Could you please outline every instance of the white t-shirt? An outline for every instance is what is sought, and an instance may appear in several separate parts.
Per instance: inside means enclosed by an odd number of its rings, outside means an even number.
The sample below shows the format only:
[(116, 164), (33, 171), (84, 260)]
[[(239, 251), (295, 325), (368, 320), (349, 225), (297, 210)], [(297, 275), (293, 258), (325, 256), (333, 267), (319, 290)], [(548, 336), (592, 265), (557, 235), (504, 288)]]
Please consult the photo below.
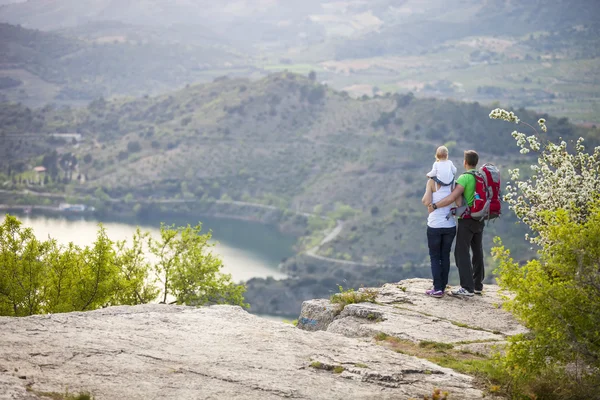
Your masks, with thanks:
[[(452, 228), (456, 226), (455, 218), (451, 217), (448, 219), (446, 218), (450, 211), (453, 205), (449, 205), (444, 207), (438, 208), (428, 215), (427, 225), (432, 228)], [(437, 191), (432, 193), (432, 203), (438, 202), (447, 196), (451, 193), (451, 186), (442, 186), (435, 184), (440, 187)]]
[(457, 169), (451, 160), (444, 160), (442, 161), (436, 161), (433, 165), (431, 171), (427, 173), (427, 177), (436, 177), (442, 182), (449, 184), (453, 182), (457, 171)]

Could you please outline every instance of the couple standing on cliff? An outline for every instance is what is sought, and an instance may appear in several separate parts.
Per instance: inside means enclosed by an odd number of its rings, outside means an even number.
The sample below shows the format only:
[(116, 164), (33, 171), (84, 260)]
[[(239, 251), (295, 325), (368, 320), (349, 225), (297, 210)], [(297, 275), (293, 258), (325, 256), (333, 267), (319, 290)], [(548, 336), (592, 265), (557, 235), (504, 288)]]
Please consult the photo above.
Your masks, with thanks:
[[(448, 149), (444, 146), (440, 146), (436, 153), (436, 160), (432, 170), (427, 175), (429, 179), (422, 201), (428, 208), (427, 235), (433, 281), (433, 287), (425, 292), (429, 295), (438, 298), (443, 297), (447, 286), (450, 267), (450, 254), (453, 241), (456, 236), (455, 261), (459, 272), (460, 288), (451, 291), (451, 295), (462, 296), (472, 296), (476, 294), (481, 294), (483, 289), (484, 269), (482, 238), (485, 222), (466, 217), (458, 217), (458, 229), (455, 219), (451, 217), (452, 211), (451, 204), (462, 206), (463, 200), (467, 206), (472, 206), (475, 198), (476, 180), (472, 172), (476, 169), (479, 159), (477, 152), (470, 150), (464, 152), (464, 164), (465, 172), (454, 182), (456, 168), (448, 158)], [(470, 249), (473, 253), (471, 260)]]

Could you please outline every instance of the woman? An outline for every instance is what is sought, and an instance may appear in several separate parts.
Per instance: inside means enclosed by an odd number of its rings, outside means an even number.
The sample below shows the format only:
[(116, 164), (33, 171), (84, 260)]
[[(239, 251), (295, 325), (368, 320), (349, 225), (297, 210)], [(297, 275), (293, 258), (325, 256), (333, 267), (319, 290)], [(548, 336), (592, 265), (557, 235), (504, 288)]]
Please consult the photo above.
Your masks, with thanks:
[[(456, 224), (454, 218), (447, 218), (452, 206), (446, 206), (434, 210), (429, 214), (427, 224), (427, 235), (433, 282), (433, 288), (426, 291), (426, 294), (438, 298), (443, 297), (448, 281), (450, 266), (450, 254), (453, 241), (456, 235)], [(452, 186), (443, 186), (437, 183), (433, 180), (429, 179), (427, 184), (425, 193), (422, 199), (422, 203), (426, 206), (437, 202), (450, 194)]]

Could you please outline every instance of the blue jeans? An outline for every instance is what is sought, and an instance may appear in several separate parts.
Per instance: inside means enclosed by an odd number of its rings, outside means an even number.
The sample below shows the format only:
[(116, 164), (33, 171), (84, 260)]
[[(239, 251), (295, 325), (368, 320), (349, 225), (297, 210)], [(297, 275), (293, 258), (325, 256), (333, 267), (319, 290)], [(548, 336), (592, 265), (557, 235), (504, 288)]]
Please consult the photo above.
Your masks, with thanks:
[(453, 241), (456, 235), (456, 228), (432, 228), (428, 226), (427, 229), (427, 235), (430, 259), (431, 261), (431, 269), (433, 280), (434, 289), (437, 291), (445, 291), (448, 281), (450, 266), (450, 254)]

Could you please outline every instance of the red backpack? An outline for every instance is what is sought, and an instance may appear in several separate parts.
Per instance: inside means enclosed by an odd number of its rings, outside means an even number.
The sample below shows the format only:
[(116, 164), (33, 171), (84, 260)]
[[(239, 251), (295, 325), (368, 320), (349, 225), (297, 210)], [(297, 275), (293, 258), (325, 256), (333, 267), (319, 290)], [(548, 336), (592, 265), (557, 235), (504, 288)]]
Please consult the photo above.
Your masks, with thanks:
[(478, 220), (491, 219), (495, 219), (501, 215), (500, 190), (500, 171), (495, 165), (488, 163), (482, 166), (478, 171), (468, 171), (467, 173), (472, 175), (476, 180), (474, 201), (472, 206), (466, 208), (462, 216), (464, 218), (470, 218)]

